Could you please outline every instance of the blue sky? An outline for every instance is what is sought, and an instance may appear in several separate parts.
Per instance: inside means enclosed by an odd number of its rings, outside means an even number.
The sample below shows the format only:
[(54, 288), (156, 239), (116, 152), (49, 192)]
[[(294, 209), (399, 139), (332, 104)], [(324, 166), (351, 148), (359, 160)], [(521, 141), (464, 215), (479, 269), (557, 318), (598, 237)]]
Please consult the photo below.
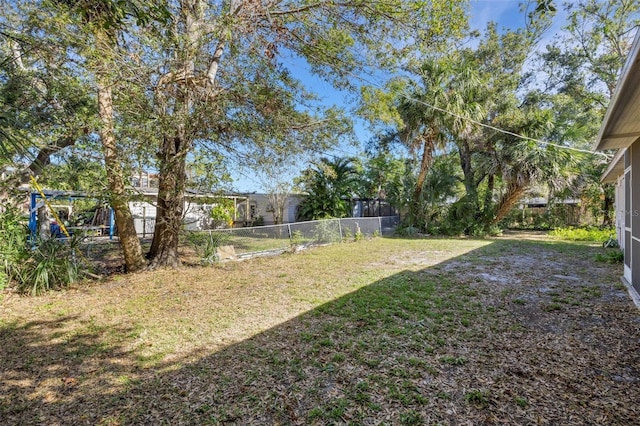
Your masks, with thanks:
[(493, 21), (497, 22), (501, 25), (511, 28), (516, 28), (524, 26), (524, 16), (519, 9), (519, 0), (471, 0), (471, 10), (470, 23), (472, 28), (482, 30), (488, 22)]
[[(520, 10), (521, 0), (470, 0), (470, 25), (472, 29), (484, 30), (489, 22), (493, 21), (497, 23), (499, 29), (516, 29), (525, 25), (525, 15)], [(348, 102), (351, 95), (336, 90), (328, 84), (317, 77), (312, 75), (302, 66), (298, 69), (292, 69), (293, 73), (312, 89), (316, 93), (320, 94), (322, 102), (327, 105), (337, 105), (348, 111), (353, 110), (353, 105)], [(354, 129), (356, 137), (359, 142), (359, 147), (345, 146), (340, 146), (327, 154), (337, 156), (356, 155), (364, 149), (364, 144), (373, 136), (368, 127), (363, 121), (354, 118), (355, 125)], [(240, 192), (263, 192), (261, 181), (254, 171), (236, 169), (231, 173), (234, 180), (232, 186)], [(557, 1), (558, 11), (554, 19), (552, 27), (545, 33), (540, 43), (542, 48), (557, 35), (565, 24), (566, 13), (561, 6), (562, 0)], [(304, 168), (304, 164), (298, 164), (299, 168)]]

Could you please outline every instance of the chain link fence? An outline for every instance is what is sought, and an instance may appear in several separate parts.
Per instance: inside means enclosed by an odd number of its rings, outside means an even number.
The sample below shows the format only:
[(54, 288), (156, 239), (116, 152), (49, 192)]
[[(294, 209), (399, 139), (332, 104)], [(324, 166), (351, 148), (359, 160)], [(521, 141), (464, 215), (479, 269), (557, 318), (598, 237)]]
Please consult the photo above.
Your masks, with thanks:
[(378, 235), (387, 235), (393, 233), (400, 220), (399, 216), (384, 217), (348, 218), (300, 222), (278, 225), (198, 231), (189, 231), (186, 235), (188, 242), (196, 246), (208, 246), (210, 252), (213, 247), (233, 246), (233, 256), (248, 257), (263, 254), (282, 252), (293, 247), (303, 247), (347, 241), (351, 241)]

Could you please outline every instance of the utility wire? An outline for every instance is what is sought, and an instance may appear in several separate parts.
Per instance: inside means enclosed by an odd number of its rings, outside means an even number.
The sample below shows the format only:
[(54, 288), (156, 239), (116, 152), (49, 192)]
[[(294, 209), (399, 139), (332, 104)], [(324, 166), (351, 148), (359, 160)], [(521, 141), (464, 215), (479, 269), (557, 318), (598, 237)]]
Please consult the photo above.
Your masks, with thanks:
[(539, 144), (543, 144), (547, 146), (551, 146), (556, 148), (595, 155), (601, 155), (608, 159), (612, 159), (612, 156), (601, 152), (593, 151), (566, 146), (522, 135), (487, 124), (461, 115), (442, 108), (437, 107), (403, 93), (399, 95), (410, 101), (421, 104), (428, 107), (455, 117), (489, 129), (525, 140), (532, 141)]
[[(529, 137), (506, 130), (466, 117), (445, 109), (434, 106), (404, 93), (399, 94), (406, 99), (423, 105), (436, 110), (453, 116), (462, 120), (467, 121), (480, 126), (491, 129), (498, 132), (526, 140), (532, 141), (536, 143), (561, 149), (593, 155), (599, 155), (609, 160), (614, 156), (605, 153), (572, 147), (562, 145), (551, 142)], [(356, 79), (373, 86), (374, 87), (381, 90), (385, 90), (385, 87), (381, 83), (372, 81), (361, 74), (356, 74), (350, 71), (345, 71), (345, 73)], [(362, 72), (372, 79), (377, 78), (368, 71), (363, 69)]]
[[(550, 146), (560, 149), (587, 154), (602, 156), (608, 160), (612, 158), (612, 155), (600, 152), (566, 146), (526, 136), (490, 125), (453, 112), (443, 108), (437, 107), (421, 100), (413, 97), (405, 93), (400, 93), (399, 95), (410, 101), (423, 105), (427, 107), (441, 112), (482, 127), (525, 140), (531, 141), (541, 145)], [(384, 90), (384, 86), (379, 82), (375, 82), (371, 80), (377, 78), (369, 70), (361, 69), (361, 74), (356, 74), (350, 71), (346, 71), (347, 74), (363, 82), (371, 85), (379, 89)], [(0, 35), (17, 40), (23, 41), (15, 37), (4, 31), (0, 31)], [(324, 155), (331, 156), (335, 156), (327, 152)], [(333, 151), (341, 152), (336, 148), (332, 148)], [(370, 78), (366, 78), (362, 75), (364, 74)]]

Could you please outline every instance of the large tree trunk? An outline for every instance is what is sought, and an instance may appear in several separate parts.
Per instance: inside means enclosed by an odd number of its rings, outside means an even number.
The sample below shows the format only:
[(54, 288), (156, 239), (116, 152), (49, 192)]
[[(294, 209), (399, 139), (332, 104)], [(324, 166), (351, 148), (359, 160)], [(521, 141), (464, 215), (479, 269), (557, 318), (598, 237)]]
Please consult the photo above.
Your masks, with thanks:
[(171, 267), (176, 268), (181, 266), (178, 252), (179, 238), (182, 222), (184, 207), (185, 173), (185, 164), (187, 151), (183, 134), (178, 134), (172, 137), (165, 136), (161, 151), (159, 185), (156, 220), (152, 244), (149, 254), (151, 260), (150, 268), (162, 267)]
[(472, 155), (471, 150), (467, 142), (463, 142), (459, 148), (460, 159), (460, 163), (463, 173), (464, 182), (466, 195), (476, 200), (477, 196), (477, 189), (475, 185), (475, 179), (474, 172), (472, 166)]
[(465, 216), (474, 218), (474, 220), (478, 220), (481, 218), (477, 185), (478, 185), (475, 174), (475, 171), (472, 166), (472, 151), (467, 141), (463, 141), (459, 147), (460, 163), (463, 173), (463, 181), (465, 188), (466, 211)]
[[(178, 47), (180, 54), (180, 66), (175, 69), (170, 79), (158, 89), (166, 95), (164, 113), (175, 123), (175, 127), (164, 129), (163, 141), (159, 151), (159, 184), (157, 212), (152, 245), (149, 252), (150, 268), (165, 267), (177, 268), (181, 266), (178, 249), (184, 209), (184, 195), (186, 179), (186, 157), (191, 148), (193, 135), (189, 128), (189, 120), (194, 100), (193, 81), (196, 71), (195, 60), (199, 43), (203, 34), (204, 16), (204, 0), (180, 0), (181, 15), (184, 23), (184, 38), (187, 44)], [(209, 85), (214, 83), (218, 64), (224, 47), (219, 45), (215, 52), (207, 74)], [(173, 96), (172, 102), (166, 101)]]
[(430, 166), (432, 162), (432, 156), (434, 149), (434, 144), (432, 138), (425, 136), (423, 143), (423, 150), (420, 164), (420, 168), (416, 183), (416, 187), (413, 194), (413, 200), (410, 212), (414, 221), (417, 221), (421, 213), (423, 187)]
[(463, 174), (463, 183), (465, 187), (465, 195), (458, 201), (455, 209), (450, 211), (452, 220), (459, 222), (458, 226), (461, 226), (465, 234), (468, 235), (476, 229), (476, 222), (481, 219), (481, 215), (479, 203), (477, 185), (480, 184), (476, 182), (475, 171), (472, 166), (472, 151), (468, 140), (462, 139), (458, 144), (459, 161)]
[(143, 268), (147, 265), (142, 252), (141, 245), (136, 232), (133, 217), (128, 204), (128, 199), (125, 189), (125, 179), (118, 158), (113, 125), (113, 110), (111, 85), (100, 82), (98, 89), (99, 114), (101, 121), (100, 135), (104, 154), (109, 192), (110, 204), (114, 211), (118, 234), (127, 272), (133, 272)]

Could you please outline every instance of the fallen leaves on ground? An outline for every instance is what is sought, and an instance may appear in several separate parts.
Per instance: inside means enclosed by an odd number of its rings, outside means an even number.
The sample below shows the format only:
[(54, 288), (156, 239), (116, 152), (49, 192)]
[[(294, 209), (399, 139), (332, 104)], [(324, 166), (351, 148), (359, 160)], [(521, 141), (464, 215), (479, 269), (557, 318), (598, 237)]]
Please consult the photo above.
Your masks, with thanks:
[(6, 292), (0, 306), (0, 424), (364, 424), (470, 424), (602, 424), (623, 425), (640, 424), (640, 313), (619, 281), (622, 266), (593, 262), (601, 247), (545, 240), (538, 235), (527, 241), (527, 234), (490, 240), (382, 239), (318, 248), (297, 254), (204, 268), (190, 268), (113, 277), (109, 281), (29, 299)]

